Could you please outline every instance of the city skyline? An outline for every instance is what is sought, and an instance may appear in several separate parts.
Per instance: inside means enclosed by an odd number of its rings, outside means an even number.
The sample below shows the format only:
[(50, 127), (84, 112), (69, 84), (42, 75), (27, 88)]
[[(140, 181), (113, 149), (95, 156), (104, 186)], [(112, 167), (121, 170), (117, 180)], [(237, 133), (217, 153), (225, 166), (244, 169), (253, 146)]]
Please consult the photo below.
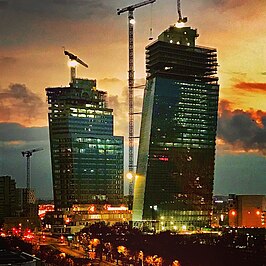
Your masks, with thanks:
[[(26, 184), (26, 163), (20, 152), (31, 148), (41, 147), (46, 148), (44, 152), (34, 155), (32, 159), (32, 183), (39, 197), (47, 197), (47, 190), (43, 191), (42, 186), (52, 189), (47, 124), (47, 104), (45, 100), (45, 87), (67, 85), (69, 81), (69, 74), (62, 46), (79, 55), (89, 66), (89, 70), (78, 68), (78, 77), (93, 78), (98, 80), (100, 89), (108, 92), (110, 108), (114, 108), (115, 122), (115, 134), (127, 137), (127, 99), (126, 95), (127, 73), (127, 19), (125, 15), (117, 16), (116, 9), (139, 1), (76, 1), (75, 9), (71, 1), (48, 1), (44, 4), (36, 1), (0, 1), (1, 26), (0, 59), (1, 76), (0, 83), (1, 106), (0, 127), (1, 155), (0, 169), (2, 175), (11, 175), (21, 187)], [(218, 130), (215, 182), (214, 194), (227, 194), (231, 193), (244, 194), (266, 194), (265, 168), (265, 115), (266, 72), (265, 63), (265, 37), (262, 33), (265, 28), (265, 14), (266, 4), (259, 0), (252, 3), (242, 0), (236, 4), (231, 1), (193, 1), (182, 1), (182, 13), (190, 19), (187, 25), (197, 28), (200, 35), (198, 45), (214, 47), (218, 49), (219, 73), (221, 97)], [(144, 48), (148, 43), (151, 8), (145, 7), (136, 12), (136, 63), (135, 70), (138, 84), (144, 84), (145, 78)], [(170, 25), (176, 23), (175, 0), (159, 1), (152, 8), (154, 38)], [(142, 96), (141, 90), (136, 97), (136, 111), (141, 110)], [(161, 20), (161, 13), (166, 16)]]

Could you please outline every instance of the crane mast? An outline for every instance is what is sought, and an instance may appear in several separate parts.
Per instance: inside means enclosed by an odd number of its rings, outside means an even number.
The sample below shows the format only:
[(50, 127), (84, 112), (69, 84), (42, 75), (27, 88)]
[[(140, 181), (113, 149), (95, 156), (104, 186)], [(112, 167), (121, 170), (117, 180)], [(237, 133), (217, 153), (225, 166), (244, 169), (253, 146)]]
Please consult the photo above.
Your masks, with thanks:
[(30, 183), (31, 179), (31, 166), (30, 164), (31, 160), (30, 162), (31, 157), (35, 151), (36, 152), (43, 150), (43, 148), (36, 148), (36, 149), (25, 151), (23, 151), (21, 152), (23, 157), (26, 157), (26, 166), (27, 164), (26, 173), (26, 186), (27, 190), (29, 190), (31, 185)]
[(186, 23), (187, 21), (187, 17), (182, 17), (181, 10), (181, 0), (177, 0), (177, 5), (178, 19), (178, 23)]
[[(129, 170), (129, 174), (134, 172), (134, 82), (135, 84), (134, 77), (134, 22), (135, 24), (134, 17), (134, 10), (149, 4), (156, 2), (156, 0), (147, 0), (121, 9), (117, 9), (117, 16), (125, 12), (128, 12), (128, 41), (129, 43), (128, 48), (129, 52), (128, 54), (129, 58), (128, 67), (128, 89), (129, 111), (129, 123), (128, 127), (129, 131), (129, 162), (128, 166)], [(129, 196), (133, 197), (133, 177), (129, 181)]]

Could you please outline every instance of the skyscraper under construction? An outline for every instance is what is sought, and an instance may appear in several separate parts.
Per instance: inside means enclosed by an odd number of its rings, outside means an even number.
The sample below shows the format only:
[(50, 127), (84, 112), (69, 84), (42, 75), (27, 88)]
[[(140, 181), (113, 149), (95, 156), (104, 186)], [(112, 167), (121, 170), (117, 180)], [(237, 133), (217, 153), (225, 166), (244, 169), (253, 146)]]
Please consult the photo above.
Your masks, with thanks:
[(71, 82), (69, 87), (63, 87), (47, 88), (46, 93), (48, 98), (49, 108), (49, 121), (50, 143), (52, 164), (53, 184), (55, 206), (56, 210), (66, 210), (76, 203), (103, 203), (120, 204), (123, 196), (123, 148), (124, 150), (123, 137), (113, 136), (113, 110), (107, 107), (106, 97), (106, 93), (102, 91), (96, 90), (96, 80), (75, 79)]
[(214, 174), (215, 146), (219, 89), (218, 80), (216, 76), (217, 68), (217, 56), (216, 49), (196, 46), (195, 41), (198, 36), (197, 31), (189, 27), (183, 27), (178, 22), (176, 26), (171, 26), (159, 36), (158, 40), (146, 47), (146, 58), (147, 78), (146, 87), (144, 95), (139, 148), (133, 207), (133, 220), (135, 224), (147, 222), (158, 230), (177, 230), (198, 228), (208, 226), (210, 222), (212, 207), (212, 197)]

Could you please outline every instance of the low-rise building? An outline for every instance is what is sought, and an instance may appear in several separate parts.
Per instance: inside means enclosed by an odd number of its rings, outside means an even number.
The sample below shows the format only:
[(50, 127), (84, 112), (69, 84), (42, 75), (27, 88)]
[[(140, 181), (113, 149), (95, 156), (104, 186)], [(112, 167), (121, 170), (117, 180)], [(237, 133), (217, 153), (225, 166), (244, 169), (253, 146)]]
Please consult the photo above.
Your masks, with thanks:
[(61, 212), (57, 211), (53, 212), (48, 212), (43, 220), (44, 226), (48, 229), (54, 234), (65, 235), (70, 234), (74, 234), (82, 229), (87, 226), (96, 222), (104, 222), (110, 225), (120, 222), (127, 222), (129, 223), (132, 219), (132, 211), (127, 208), (129, 207), (121, 206), (102, 205), (90, 204), (75, 204), (69, 211)]
[(229, 226), (234, 227), (246, 227), (250, 228), (253, 227), (262, 228), (266, 228), (265, 218), (266, 210), (266, 195), (236, 195), (232, 194), (234, 195), (229, 195)]

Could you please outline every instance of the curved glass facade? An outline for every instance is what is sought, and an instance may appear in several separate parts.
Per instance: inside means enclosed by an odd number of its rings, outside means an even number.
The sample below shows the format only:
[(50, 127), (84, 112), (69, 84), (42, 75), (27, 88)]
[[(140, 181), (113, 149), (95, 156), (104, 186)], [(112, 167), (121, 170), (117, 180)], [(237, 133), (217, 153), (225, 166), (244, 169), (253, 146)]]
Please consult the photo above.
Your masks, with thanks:
[[(179, 230), (183, 228), (197, 228), (209, 225), (212, 208), (212, 198), (214, 171), (215, 145), (219, 88), (216, 77), (211, 76), (216, 72), (216, 53), (214, 49), (184, 46), (173, 43), (170, 36), (164, 41), (158, 41), (147, 47), (147, 69), (148, 73), (146, 89), (144, 96), (136, 181), (135, 186), (133, 210), (133, 220), (136, 225), (138, 221), (154, 221), (157, 230)], [(200, 63), (201, 67), (192, 64), (194, 59)], [(176, 29), (182, 35), (185, 30)], [(171, 35), (171, 29), (165, 36)], [(184, 54), (181, 61), (180, 53)], [(175, 32), (175, 37), (179, 34)]]
[(101, 91), (96, 90), (96, 81), (76, 79), (68, 88), (46, 88), (48, 98), (49, 108), (49, 124), (54, 194), (55, 206), (57, 210), (61, 210), (69, 208), (75, 203), (99, 203), (104, 202), (112, 204), (117, 204), (121, 203), (123, 195), (123, 152), (124, 146), (122, 137), (113, 136), (113, 110), (106, 107), (106, 93)]

